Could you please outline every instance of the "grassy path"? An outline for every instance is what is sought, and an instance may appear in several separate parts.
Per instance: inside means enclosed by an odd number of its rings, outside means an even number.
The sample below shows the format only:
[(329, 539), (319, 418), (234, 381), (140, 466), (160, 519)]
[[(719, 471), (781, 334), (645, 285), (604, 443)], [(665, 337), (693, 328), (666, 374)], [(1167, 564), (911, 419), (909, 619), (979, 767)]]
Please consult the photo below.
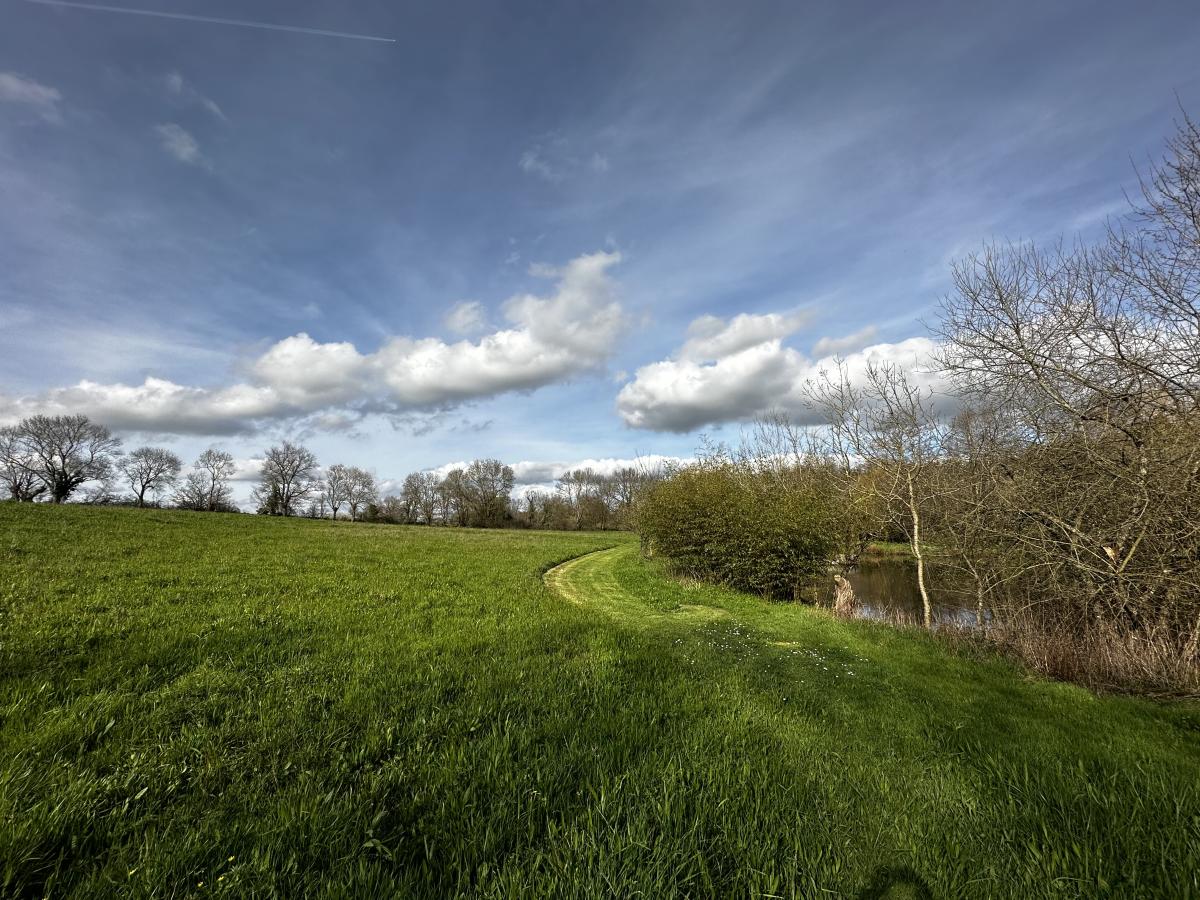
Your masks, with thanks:
[(638, 550), (636, 546), (626, 545), (589, 553), (567, 561), (545, 572), (545, 581), (549, 587), (569, 602), (601, 611), (612, 616), (631, 622), (646, 624), (665, 621), (683, 621), (705, 622), (728, 617), (729, 611), (712, 605), (677, 603), (662, 609), (647, 605), (646, 600), (632, 592), (618, 579), (617, 567), (635, 560)]

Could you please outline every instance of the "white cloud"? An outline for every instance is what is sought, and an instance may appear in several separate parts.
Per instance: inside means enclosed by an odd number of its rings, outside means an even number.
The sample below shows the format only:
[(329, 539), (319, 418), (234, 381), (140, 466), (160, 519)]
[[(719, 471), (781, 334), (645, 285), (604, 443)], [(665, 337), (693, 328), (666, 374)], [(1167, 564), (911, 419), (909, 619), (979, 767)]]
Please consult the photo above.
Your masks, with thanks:
[(177, 71), (172, 71), (165, 76), (164, 80), (168, 93), (189, 102), (196, 103), (221, 122), (227, 122), (228, 120), (223, 111), (217, 103), (199, 91)]
[(318, 343), (303, 332), (279, 341), (253, 363), (251, 370), (256, 382), (272, 389), (283, 402), (299, 407), (314, 409), (348, 403), (363, 395), (368, 388), (371, 375), (369, 358), (363, 355), (350, 342)]
[(59, 106), (62, 96), (59, 90), (13, 72), (0, 72), (0, 102), (13, 103), (31, 107), (46, 121), (54, 123), (62, 122)]
[(464, 301), (455, 305), (446, 315), (444, 319), (445, 325), (451, 332), (461, 335), (475, 334), (486, 328), (487, 322), (486, 311), (482, 304), (477, 301)]
[(477, 339), (448, 343), (437, 338), (391, 337), (373, 353), (361, 353), (351, 342), (319, 342), (303, 332), (280, 340), (245, 367), (246, 381), (219, 388), (192, 387), (149, 376), (139, 385), (85, 381), (30, 397), (0, 397), (0, 421), (11, 421), (36, 413), (82, 412), (116, 429), (167, 433), (222, 434), (252, 431), (264, 421), (304, 418), (310, 428), (343, 430), (371, 412), (396, 416), (414, 411), (446, 409), (468, 401), (514, 391), (527, 391), (602, 369), (624, 328), (625, 317), (608, 270), (620, 260), (619, 254), (601, 252), (576, 258), (560, 269), (558, 281), (547, 295), (522, 294), (510, 298), (502, 307), (509, 326)]
[(156, 125), (155, 130), (159, 136), (163, 150), (182, 163), (204, 167), (208, 167), (208, 162), (202, 153), (198, 143), (189, 132), (177, 124), (173, 123)]
[(542, 278), (554, 278), (559, 276), (560, 270), (556, 267), (550, 264), (542, 262), (531, 262), (527, 269), (528, 274), (533, 277)]
[[(813, 360), (782, 342), (803, 323), (803, 315), (738, 316), (728, 322), (709, 316), (694, 321), (687, 341), (674, 358), (643, 366), (618, 394), (617, 407), (622, 419), (632, 427), (658, 431), (684, 432), (710, 425), (746, 420), (773, 409), (783, 409), (802, 421), (814, 421), (805, 405), (804, 385), (823, 370), (835, 370), (837, 361), (829, 353)], [(869, 363), (893, 363), (911, 374), (918, 383), (933, 386), (939, 381), (930, 364), (933, 341), (917, 336), (895, 344), (883, 343), (865, 347), (843, 360), (852, 379), (862, 378)]]
[(626, 321), (607, 270), (619, 261), (619, 254), (602, 252), (577, 258), (564, 267), (554, 293), (546, 298), (530, 294), (514, 296), (502, 308), (512, 327), (489, 334), (474, 342), (464, 340), (450, 345), (438, 339), (392, 338), (373, 357), (390, 398), (407, 407), (438, 407), (510, 391), (530, 390), (600, 368), (612, 351)]
[(246, 430), (249, 423), (260, 419), (278, 417), (289, 410), (270, 387), (241, 384), (215, 390), (180, 385), (164, 379), (148, 377), (140, 385), (102, 384), (85, 380), (72, 386), (53, 389), (35, 397), (11, 398), (0, 397), (0, 420), (10, 422), (29, 415), (83, 413), (113, 429), (178, 434), (228, 434)]
[(870, 344), (877, 337), (878, 329), (875, 325), (869, 325), (851, 334), (836, 338), (826, 336), (819, 339), (813, 346), (813, 354), (817, 357), (832, 356), (852, 352)]
[(532, 143), (518, 158), (518, 167), (527, 174), (554, 183), (589, 175), (602, 175), (608, 172), (611, 166), (607, 156), (597, 151), (590, 152), (578, 146), (579, 141), (573, 141), (562, 135), (551, 133)]
[(518, 164), (522, 171), (526, 173), (539, 176), (549, 181), (558, 181), (562, 174), (552, 167), (542, 156), (540, 148), (536, 147), (525, 150), (518, 160)]
[(698, 361), (710, 361), (720, 359), (745, 349), (788, 336), (804, 325), (811, 316), (806, 312), (793, 312), (785, 314), (739, 314), (727, 322), (715, 316), (707, 315), (695, 319), (688, 328), (688, 339), (679, 352), (680, 358)]
[(235, 482), (256, 482), (261, 481), (263, 458), (235, 458), (233, 462), (235, 470), (229, 479)]

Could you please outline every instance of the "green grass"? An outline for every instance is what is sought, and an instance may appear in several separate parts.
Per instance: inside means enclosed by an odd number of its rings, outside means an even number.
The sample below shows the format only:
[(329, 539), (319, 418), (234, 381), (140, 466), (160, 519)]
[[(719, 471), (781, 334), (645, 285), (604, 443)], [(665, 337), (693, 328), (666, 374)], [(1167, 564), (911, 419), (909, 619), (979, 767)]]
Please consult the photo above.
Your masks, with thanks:
[[(547, 897), (792, 896), (1200, 897), (1200, 708), (1093, 696), (1079, 688), (1032, 679), (1001, 660), (972, 660), (924, 637), (672, 579), (640, 559), (629, 536), (418, 529), (187, 513), (0, 505), (0, 896), (418, 896)], [(550, 573), (553, 564), (608, 547)]]

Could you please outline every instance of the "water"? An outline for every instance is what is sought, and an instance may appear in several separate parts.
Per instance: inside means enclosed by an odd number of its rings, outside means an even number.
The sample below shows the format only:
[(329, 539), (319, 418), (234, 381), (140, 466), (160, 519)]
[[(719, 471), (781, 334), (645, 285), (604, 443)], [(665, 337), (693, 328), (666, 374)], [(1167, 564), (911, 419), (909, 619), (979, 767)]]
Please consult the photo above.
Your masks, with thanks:
[[(883, 557), (864, 560), (848, 577), (857, 599), (856, 616), (875, 620), (923, 622), (923, 606), (917, 581), (915, 563), (909, 560)], [(951, 572), (941, 571), (935, 566), (926, 565), (926, 582), (929, 589), (934, 625), (976, 625), (976, 612), (968, 593), (957, 589)], [(833, 589), (831, 581), (822, 594), (825, 602), (832, 603)]]

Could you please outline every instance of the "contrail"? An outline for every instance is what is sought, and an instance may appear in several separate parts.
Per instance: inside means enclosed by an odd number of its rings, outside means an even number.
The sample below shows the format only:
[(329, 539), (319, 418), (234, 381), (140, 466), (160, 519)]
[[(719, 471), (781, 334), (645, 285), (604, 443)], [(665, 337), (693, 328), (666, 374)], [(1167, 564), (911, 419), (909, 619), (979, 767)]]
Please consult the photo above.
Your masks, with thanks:
[(64, 7), (153, 17), (176, 20), (243, 27), (330, 37), (378, 42), (395, 43), (397, 39), (322, 29), (245, 20), (106, 5), (76, 2), (72, 0), (24, 0), (28, 3), (58, 7)]

